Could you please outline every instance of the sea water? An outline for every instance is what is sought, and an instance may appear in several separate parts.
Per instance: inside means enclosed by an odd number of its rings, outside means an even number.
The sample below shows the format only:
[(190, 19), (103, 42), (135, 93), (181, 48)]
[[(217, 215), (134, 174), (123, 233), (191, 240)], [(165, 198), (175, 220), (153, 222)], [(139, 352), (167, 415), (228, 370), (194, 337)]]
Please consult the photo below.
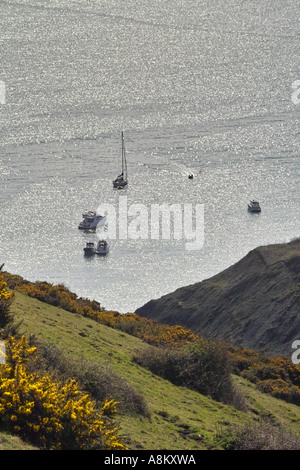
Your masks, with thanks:
[[(42, 0), (0, 0), (0, 84), (5, 85), (5, 104), (3, 97), (0, 106), (0, 262), (5, 264), (5, 269), (29, 279), (64, 284), (78, 295), (98, 300), (104, 307), (122, 312), (133, 311), (149, 300), (210, 277), (231, 265), (257, 246), (288, 241), (299, 235), (299, 169), (300, 105), (292, 100), (293, 83), (300, 78), (299, 61), (299, 3), (295, 0)], [(125, 195), (129, 205), (140, 204), (150, 210), (153, 204), (204, 205), (203, 246), (197, 250), (187, 250), (185, 239), (113, 239), (108, 256), (85, 258), (82, 250), (87, 241), (97, 241), (97, 235), (77, 230), (84, 210), (96, 210), (100, 204), (108, 203), (116, 207)], [(121, 130), (125, 135), (129, 184), (124, 191), (113, 190), (112, 181), (121, 170)], [(250, 199), (260, 200), (262, 214), (250, 214), (246, 207)]]

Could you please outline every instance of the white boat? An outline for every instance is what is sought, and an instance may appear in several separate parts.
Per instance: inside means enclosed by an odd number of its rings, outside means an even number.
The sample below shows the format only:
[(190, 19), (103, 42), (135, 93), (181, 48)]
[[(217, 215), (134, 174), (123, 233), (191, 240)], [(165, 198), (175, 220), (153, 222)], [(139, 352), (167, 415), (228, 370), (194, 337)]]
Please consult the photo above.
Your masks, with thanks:
[(124, 187), (128, 184), (127, 169), (126, 155), (124, 139), (124, 135), (123, 130), (121, 134), (122, 146), (122, 172), (113, 182), (113, 187), (116, 188), (120, 188), (120, 189)]
[(104, 255), (108, 253), (109, 251), (109, 243), (105, 240), (100, 240), (97, 244), (96, 248), (95, 253), (99, 255)]
[(83, 220), (79, 223), (78, 228), (78, 229), (83, 230), (93, 230), (95, 231), (99, 222), (105, 218), (105, 217), (100, 215), (93, 211), (90, 211), (82, 214), (83, 218)]
[(259, 202), (254, 200), (252, 200), (252, 202), (251, 200), (249, 204), (248, 202), (248, 211), (253, 212), (257, 212), (255, 213), (261, 212), (261, 208)]
[(95, 254), (95, 243), (93, 242), (87, 242), (85, 247), (84, 248), (84, 253), (86, 256), (90, 256)]

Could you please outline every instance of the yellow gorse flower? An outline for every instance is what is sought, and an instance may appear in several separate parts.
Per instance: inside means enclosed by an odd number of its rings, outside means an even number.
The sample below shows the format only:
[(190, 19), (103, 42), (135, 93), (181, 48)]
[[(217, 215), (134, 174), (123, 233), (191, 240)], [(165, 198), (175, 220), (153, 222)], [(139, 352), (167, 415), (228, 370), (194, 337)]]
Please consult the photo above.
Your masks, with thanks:
[(31, 440), (33, 444), (45, 449), (87, 449), (91, 448), (110, 449), (126, 449), (125, 445), (119, 439), (118, 430), (108, 416), (116, 412), (116, 404), (113, 400), (104, 402), (103, 409), (98, 410), (88, 394), (84, 394), (80, 391), (76, 380), (71, 380), (64, 384), (55, 381), (49, 376), (41, 376), (37, 374), (28, 372), (26, 365), (30, 357), (36, 352), (36, 348), (30, 347), (24, 337), (17, 339), (12, 337), (5, 343), (8, 351), (8, 362), (4, 365), (0, 365), (0, 422), (9, 430)]
[(14, 294), (7, 291), (7, 283), (4, 281), (3, 276), (4, 275), (0, 275), (0, 300), (8, 300), (12, 299)]

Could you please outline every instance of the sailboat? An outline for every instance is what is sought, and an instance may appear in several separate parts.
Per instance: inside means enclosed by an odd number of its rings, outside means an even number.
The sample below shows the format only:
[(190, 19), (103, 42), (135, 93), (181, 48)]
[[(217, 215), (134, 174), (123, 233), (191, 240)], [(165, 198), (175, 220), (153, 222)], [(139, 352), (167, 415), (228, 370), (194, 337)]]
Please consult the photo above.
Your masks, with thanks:
[(127, 167), (126, 156), (124, 140), (124, 135), (123, 130), (121, 134), (122, 144), (122, 172), (113, 182), (113, 187), (116, 188), (121, 188), (125, 187), (128, 183), (127, 172)]

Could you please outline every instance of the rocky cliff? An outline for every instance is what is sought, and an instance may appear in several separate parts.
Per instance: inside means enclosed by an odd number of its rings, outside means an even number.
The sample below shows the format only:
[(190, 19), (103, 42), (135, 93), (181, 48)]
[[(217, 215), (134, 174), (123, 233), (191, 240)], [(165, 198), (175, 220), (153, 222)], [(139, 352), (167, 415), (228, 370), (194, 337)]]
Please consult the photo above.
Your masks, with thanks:
[(300, 240), (296, 240), (286, 244), (264, 246), (253, 250), (241, 260), (221, 273), (207, 280), (179, 289), (156, 300), (152, 300), (136, 311), (139, 315), (172, 325), (179, 324), (196, 332), (230, 342), (235, 345), (261, 350), (273, 355), (282, 355), (290, 357), (293, 351), (291, 347), (293, 340), (300, 339)]

